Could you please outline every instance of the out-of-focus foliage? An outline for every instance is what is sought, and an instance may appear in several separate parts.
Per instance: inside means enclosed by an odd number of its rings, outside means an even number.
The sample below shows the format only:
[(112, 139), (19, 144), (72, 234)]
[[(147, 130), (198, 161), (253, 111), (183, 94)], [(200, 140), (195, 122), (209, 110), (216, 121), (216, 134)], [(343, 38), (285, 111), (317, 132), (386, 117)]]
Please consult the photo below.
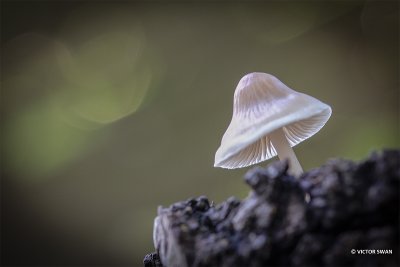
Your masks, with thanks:
[(171, 4), (155, 3), (69, 2), (2, 2), (1, 31), (1, 134), (2, 208), (2, 240), (7, 262), (27, 264), (139, 264), (146, 253), (152, 251), (152, 223), (158, 206), (204, 194), (218, 202), (232, 195), (243, 198), (248, 191), (241, 178), (247, 169), (227, 170), (213, 168), (214, 154), (231, 117), (233, 92), (239, 79), (248, 72), (261, 71), (273, 74), (295, 90), (311, 95), (332, 106), (333, 116), (321, 132), (294, 148), (305, 170), (321, 165), (330, 157), (361, 159), (374, 149), (399, 146), (398, 32), (398, 9), (395, 2), (326, 2), (274, 2), (179, 3)]

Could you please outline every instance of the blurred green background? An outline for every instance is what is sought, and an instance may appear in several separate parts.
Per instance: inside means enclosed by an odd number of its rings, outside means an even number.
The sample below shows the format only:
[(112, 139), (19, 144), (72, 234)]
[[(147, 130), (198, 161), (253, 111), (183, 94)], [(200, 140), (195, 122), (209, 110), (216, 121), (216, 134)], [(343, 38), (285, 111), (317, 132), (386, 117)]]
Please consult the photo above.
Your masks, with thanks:
[(255, 71), (271, 73), (296, 90), (311, 95), (332, 106), (333, 114), (326, 126), (317, 135), (294, 148), (305, 170), (319, 166), (330, 158), (339, 157), (360, 160), (376, 149), (399, 147), (399, 50), (398, 1), (267, 2), (168, 2), (22, 2), (1, 1), (1, 242), (2, 264), (47, 265), (121, 265), (140, 266), (145, 254), (153, 251), (152, 226), (158, 205), (166, 205), (195, 196), (205, 195), (216, 202), (221, 202), (230, 196), (245, 197), (250, 189), (241, 180), (247, 169), (228, 170), (213, 168), (214, 154), (231, 119), (233, 92), (240, 78), (247, 73)]

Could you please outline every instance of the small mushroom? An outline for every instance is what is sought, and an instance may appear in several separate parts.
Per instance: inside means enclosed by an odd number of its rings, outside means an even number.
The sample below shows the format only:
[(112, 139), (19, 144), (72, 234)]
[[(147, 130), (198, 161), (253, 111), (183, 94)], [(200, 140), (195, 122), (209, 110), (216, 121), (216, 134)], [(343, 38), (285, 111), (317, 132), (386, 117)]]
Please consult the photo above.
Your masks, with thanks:
[(331, 116), (331, 107), (308, 95), (292, 90), (275, 77), (266, 73), (251, 73), (244, 76), (239, 82), (235, 90), (232, 120), (222, 139), (221, 144), (216, 153), (214, 166), (231, 169), (249, 166), (269, 159), (277, 155), (280, 160), (289, 159), (289, 172), (293, 175), (298, 176), (302, 174), (303, 170), (292, 148), (294, 146), (318, 132), (325, 124)]

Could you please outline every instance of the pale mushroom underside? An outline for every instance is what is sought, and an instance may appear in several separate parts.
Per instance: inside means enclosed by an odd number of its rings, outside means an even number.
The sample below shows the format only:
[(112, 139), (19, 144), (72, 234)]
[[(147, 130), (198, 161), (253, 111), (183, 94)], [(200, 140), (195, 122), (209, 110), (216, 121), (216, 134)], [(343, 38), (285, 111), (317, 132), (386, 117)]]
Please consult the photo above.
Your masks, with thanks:
[[(259, 135), (252, 143), (243, 143), (238, 146), (237, 144), (230, 146), (230, 144), (225, 144), (225, 149), (219, 150), (216, 155), (215, 162), (215, 167), (220, 167), (229, 169), (240, 168), (255, 164), (269, 159), (277, 155), (276, 151), (269, 138), (268, 133)], [(322, 111), (308, 118), (301, 120), (282, 126), (283, 130), (288, 141), (292, 147), (317, 133), (324, 125), (331, 115), (331, 111), (330, 108)]]

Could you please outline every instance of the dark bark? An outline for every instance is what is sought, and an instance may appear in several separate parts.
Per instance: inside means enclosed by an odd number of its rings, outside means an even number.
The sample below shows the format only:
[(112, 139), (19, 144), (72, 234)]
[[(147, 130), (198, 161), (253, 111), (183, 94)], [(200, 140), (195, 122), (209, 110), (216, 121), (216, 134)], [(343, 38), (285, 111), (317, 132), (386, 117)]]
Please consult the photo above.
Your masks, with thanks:
[(400, 150), (387, 150), (380, 153), (374, 153), (367, 159), (359, 163), (338, 159), (331, 160), (321, 167), (308, 172), (297, 179), (287, 173), (288, 166), (286, 162), (275, 162), (264, 168), (257, 167), (249, 171), (245, 176), (245, 180), (252, 190), (247, 198), (241, 201), (232, 197), (215, 207), (205, 196), (173, 204), (168, 208), (160, 208), (155, 223), (154, 240), (157, 252), (145, 256), (145, 266), (183, 267), (188, 266), (368, 266), (399, 266), (399, 204)]

